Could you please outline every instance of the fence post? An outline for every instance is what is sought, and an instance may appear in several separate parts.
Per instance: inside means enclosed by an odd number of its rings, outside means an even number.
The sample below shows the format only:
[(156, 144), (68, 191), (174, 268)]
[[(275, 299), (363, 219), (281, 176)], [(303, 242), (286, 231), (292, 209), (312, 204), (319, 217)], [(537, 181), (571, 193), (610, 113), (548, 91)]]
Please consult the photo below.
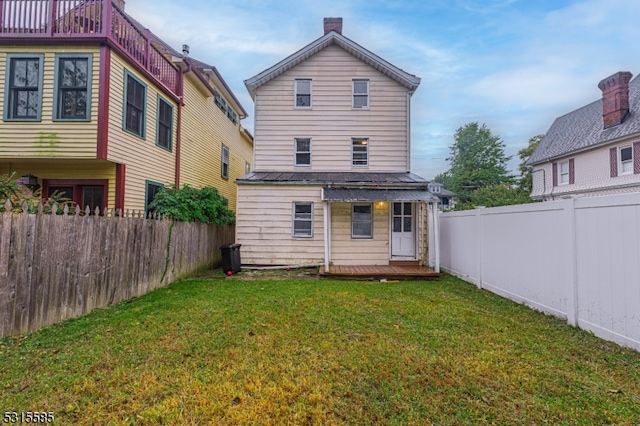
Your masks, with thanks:
[(483, 206), (476, 206), (475, 211), (476, 222), (477, 232), (476, 239), (477, 237), (477, 268), (478, 278), (477, 287), (481, 289), (483, 281), (482, 272), (482, 223), (482, 211), (486, 208)]
[(567, 323), (573, 326), (578, 326), (578, 285), (577, 262), (576, 220), (575, 209), (575, 199), (572, 198), (565, 201), (564, 211), (566, 228), (566, 238), (569, 257), (568, 268), (567, 301)]

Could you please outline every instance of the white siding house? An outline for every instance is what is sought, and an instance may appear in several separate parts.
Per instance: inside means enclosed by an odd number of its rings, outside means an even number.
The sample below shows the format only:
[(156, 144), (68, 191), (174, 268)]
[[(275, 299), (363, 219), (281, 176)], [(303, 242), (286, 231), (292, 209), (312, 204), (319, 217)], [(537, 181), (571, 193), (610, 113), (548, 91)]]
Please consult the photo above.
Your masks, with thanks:
[(343, 36), (341, 18), (326, 18), (324, 35), (292, 55), (244, 82), (255, 103), (254, 171), (238, 179), (238, 196), (236, 241), (242, 245), (242, 260), (244, 264), (265, 265), (323, 265), (328, 272), (331, 265), (388, 265), (392, 260), (414, 261), (424, 265), (428, 264), (428, 205), (437, 205), (437, 198), (428, 192), (428, 181), (410, 172), (410, 100), (421, 79), (396, 67)]
[(630, 72), (619, 72), (599, 82), (599, 87), (602, 91), (602, 99), (594, 102), (570, 113), (557, 118), (527, 163), (532, 166), (533, 178), (533, 190), (531, 196), (535, 199), (549, 200), (575, 196), (589, 196), (640, 191), (640, 80), (636, 78), (632, 80)]

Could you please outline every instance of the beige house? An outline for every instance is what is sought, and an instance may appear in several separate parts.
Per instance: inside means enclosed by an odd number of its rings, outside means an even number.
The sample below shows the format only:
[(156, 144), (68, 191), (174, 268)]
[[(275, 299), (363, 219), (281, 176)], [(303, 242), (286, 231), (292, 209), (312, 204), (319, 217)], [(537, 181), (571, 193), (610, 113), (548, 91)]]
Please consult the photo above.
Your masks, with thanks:
[(532, 166), (533, 178), (532, 198), (546, 200), (569, 197), (602, 195), (640, 191), (640, 78), (633, 79), (630, 72), (619, 72), (599, 82), (598, 86), (602, 91), (602, 98), (579, 109), (557, 118), (528, 162)]
[(437, 204), (437, 198), (428, 192), (428, 181), (410, 172), (410, 99), (421, 80), (387, 62), (341, 34), (342, 18), (325, 18), (325, 34), (297, 52), (244, 82), (255, 103), (254, 171), (238, 179), (236, 241), (242, 245), (242, 260), (244, 264), (265, 265), (323, 265), (328, 272), (331, 265), (387, 265), (396, 260), (428, 265), (429, 220), (438, 220), (429, 211)]

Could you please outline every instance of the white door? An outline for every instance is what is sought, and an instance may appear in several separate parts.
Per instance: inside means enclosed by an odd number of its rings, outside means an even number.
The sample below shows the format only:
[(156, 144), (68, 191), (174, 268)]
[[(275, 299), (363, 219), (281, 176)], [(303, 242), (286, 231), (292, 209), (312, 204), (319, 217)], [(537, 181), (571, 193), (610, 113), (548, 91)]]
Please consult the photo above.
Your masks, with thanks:
[(415, 258), (414, 207), (413, 203), (409, 202), (394, 202), (392, 205), (392, 218), (391, 222), (392, 230), (392, 242), (391, 253), (392, 257), (408, 257)]

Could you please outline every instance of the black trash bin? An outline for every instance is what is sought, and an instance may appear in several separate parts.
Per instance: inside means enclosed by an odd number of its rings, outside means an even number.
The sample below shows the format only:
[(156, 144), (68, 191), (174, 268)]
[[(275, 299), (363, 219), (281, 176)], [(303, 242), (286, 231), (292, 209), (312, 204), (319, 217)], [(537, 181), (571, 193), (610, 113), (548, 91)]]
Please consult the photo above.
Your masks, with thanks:
[(241, 264), (240, 251), (241, 244), (230, 244), (226, 245), (223, 245), (220, 247), (222, 255), (222, 263), (223, 271), (226, 275), (230, 271), (234, 273), (240, 272), (241, 268)]

